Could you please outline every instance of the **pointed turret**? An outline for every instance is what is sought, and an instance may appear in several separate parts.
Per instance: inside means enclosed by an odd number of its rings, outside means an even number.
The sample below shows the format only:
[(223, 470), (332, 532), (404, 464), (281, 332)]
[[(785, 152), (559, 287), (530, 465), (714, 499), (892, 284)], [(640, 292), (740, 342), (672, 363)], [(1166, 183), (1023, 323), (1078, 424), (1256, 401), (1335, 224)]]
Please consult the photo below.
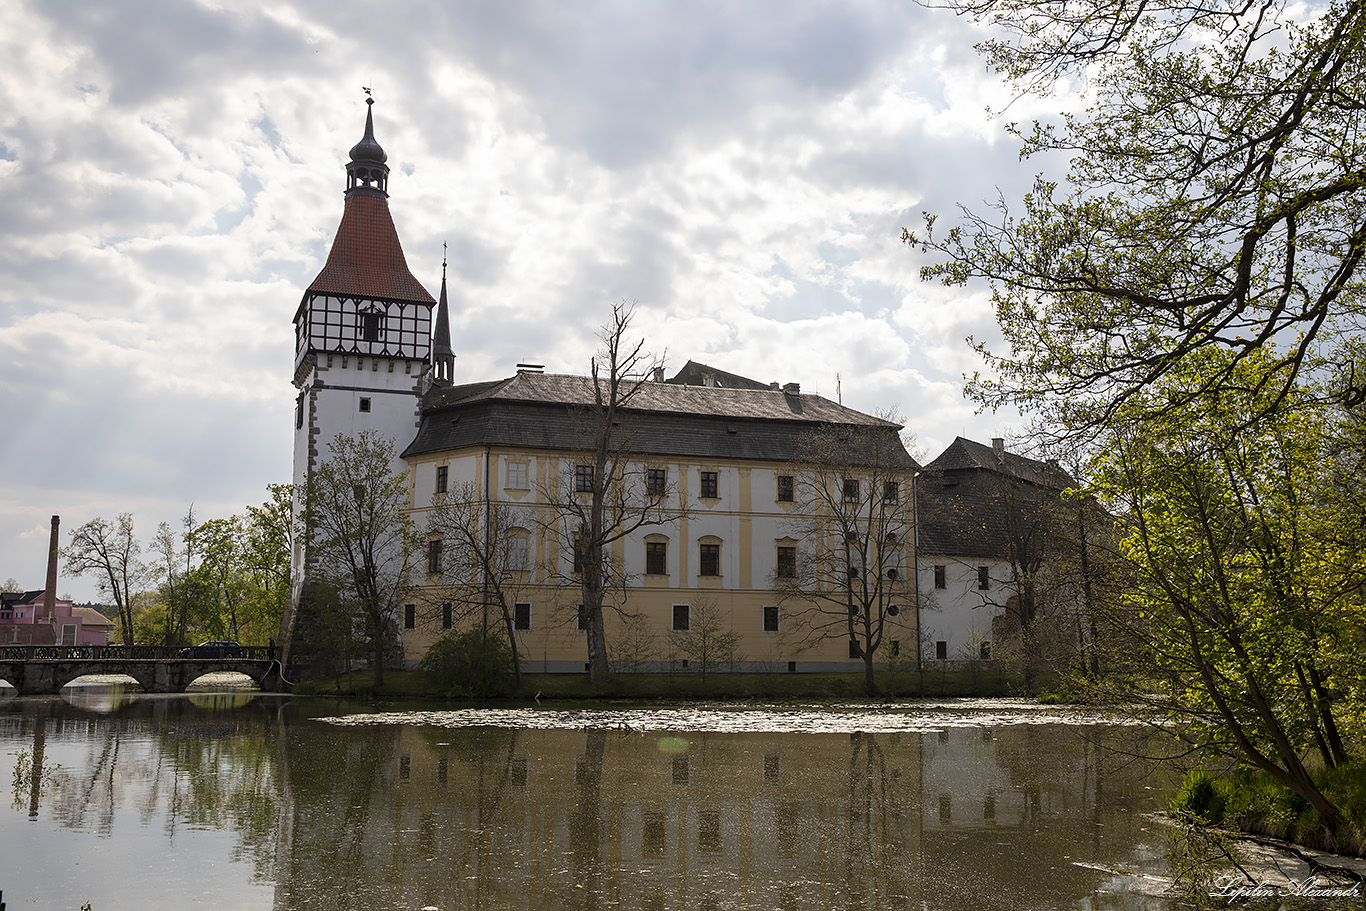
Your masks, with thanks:
[(433, 378), (434, 383), (449, 385), (453, 380), (454, 361), (455, 357), (451, 343), (448, 302), (447, 298), (446, 261), (443, 255), (443, 273), (435, 321), (432, 352)]
[(367, 195), (387, 198), (387, 180), (389, 172), (386, 153), (374, 137), (373, 120), (373, 97), (367, 97), (367, 116), (364, 136), (350, 151), (350, 160), (347, 166), (348, 179), (346, 196)]

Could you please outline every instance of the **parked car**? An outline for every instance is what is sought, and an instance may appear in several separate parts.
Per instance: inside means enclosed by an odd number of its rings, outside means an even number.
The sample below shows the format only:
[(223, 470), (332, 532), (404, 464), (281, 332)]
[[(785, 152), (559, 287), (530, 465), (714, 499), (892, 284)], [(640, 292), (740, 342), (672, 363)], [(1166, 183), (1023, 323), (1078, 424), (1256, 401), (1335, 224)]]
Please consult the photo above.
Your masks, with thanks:
[(239, 642), (228, 640), (209, 640), (195, 646), (182, 649), (179, 653), (180, 658), (210, 659), (239, 658), (243, 655)]

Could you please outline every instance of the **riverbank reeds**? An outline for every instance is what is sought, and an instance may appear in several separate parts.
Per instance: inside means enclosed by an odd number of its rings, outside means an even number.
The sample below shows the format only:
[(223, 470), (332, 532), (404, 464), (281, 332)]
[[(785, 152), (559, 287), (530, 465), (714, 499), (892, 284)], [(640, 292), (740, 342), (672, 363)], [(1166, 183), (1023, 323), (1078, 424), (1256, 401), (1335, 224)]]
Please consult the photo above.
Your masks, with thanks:
[(1346, 813), (1346, 821), (1335, 829), (1330, 829), (1304, 799), (1259, 770), (1243, 768), (1221, 775), (1202, 769), (1187, 773), (1181, 788), (1171, 804), (1173, 813), (1188, 813), (1208, 825), (1225, 827), (1251, 834), (1270, 837), (1314, 849), (1366, 858), (1366, 762), (1355, 762), (1319, 772), (1312, 777), (1323, 793)]

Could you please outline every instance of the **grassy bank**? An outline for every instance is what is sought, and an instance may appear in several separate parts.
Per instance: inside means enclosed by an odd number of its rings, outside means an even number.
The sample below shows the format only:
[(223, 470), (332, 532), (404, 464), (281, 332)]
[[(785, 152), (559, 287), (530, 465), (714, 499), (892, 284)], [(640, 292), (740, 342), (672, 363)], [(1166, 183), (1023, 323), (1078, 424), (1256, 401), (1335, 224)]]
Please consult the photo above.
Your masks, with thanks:
[(1257, 835), (1268, 836), (1312, 848), (1351, 856), (1366, 856), (1366, 763), (1358, 762), (1322, 771), (1313, 778), (1327, 798), (1343, 809), (1348, 821), (1335, 832), (1328, 829), (1313, 808), (1303, 799), (1258, 770), (1240, 769), (1228, 774), (1197, 771), (1187, 773), (1181, 789), (1172, 802), (1172, 810), (1188, 812), (1206, 823)]
[[(816, 674), (758, 673), (736, 674), (709, 673), (704, 677), (697, 674), (618, 674), (595, 686), (582, 674), (524, 675), (522, 693), (509, 698), (525, 701), (539, 694), (541, 701), (611, 699), (702, 699), (715, 700), (780, 699), (851, 699), (864, 697), (864, 677), (860, 674)], [(1022, 693), (1020, 678), (1006, 672), (958, 671), (888, 672), (875, 675), (880, 697), (907, 698), (947, 696), (1007, 696)], [(292, 692), (302, 695), (350, 695), (362, 698), (447, 698), (429, 675), (421, 671), (385, 671), (383, 687), (373, 688), (371, 672), (357, 671), (350, 674), (302, 682)]]

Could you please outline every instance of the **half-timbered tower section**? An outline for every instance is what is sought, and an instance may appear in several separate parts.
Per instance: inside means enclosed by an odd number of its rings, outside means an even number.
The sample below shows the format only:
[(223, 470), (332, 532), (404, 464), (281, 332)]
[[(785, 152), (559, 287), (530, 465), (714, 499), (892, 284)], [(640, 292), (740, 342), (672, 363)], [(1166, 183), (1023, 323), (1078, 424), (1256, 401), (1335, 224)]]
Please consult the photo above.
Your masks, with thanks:
[[(328, 456), (327, 443), (339, 434), (354, 435), (369, 430), (391, 439), (399, 452), (413, 439), (417, 426), (420, 396), (431, 381), (433, 309), (437, 302), (409, 270), (388, 205), (386, 153), (374, 137), (373, 112), (368, 108), (363, 139), (350, 149), (342, 218), (324, 267), (304, 292), (293, 318), (296, 342), (293, 381), (297, 391), (294, 419), (293, 481), (297, 499), (309, 477)], [(281, 639), (289, 641), (288, 625), (303, 584), (303, 541), (296, 543), (293, 565), (293, 593)], [(444, 375), (449, 378), (453, 362), (446, 329)], [(406, 467), (396, 458), (394, 467), (397, 472)]]

